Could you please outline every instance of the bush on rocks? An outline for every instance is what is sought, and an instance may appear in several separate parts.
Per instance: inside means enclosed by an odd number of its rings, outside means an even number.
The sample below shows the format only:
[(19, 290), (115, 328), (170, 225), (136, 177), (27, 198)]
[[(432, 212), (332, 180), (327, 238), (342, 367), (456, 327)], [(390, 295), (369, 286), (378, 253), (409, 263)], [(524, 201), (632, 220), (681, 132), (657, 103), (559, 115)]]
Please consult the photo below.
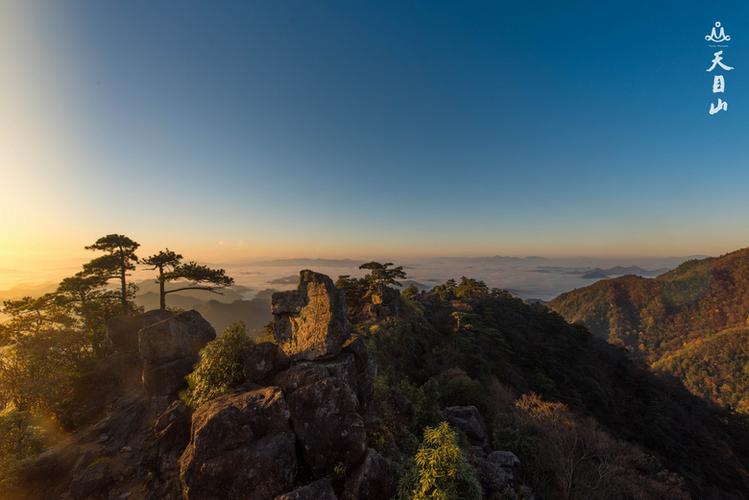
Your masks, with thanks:
[(241, 322), (233, 324), (226, 328), (222, 335), (207, 344), (200, 352), (200, 359), (193, 372), (187, 376), (188, 388), (181, 394), (182, 398), (189, 406), (196, 408), (205, 402), (228, 392), (233, 388), (243, 383), (245, 378), (244, 367), (244, 361), (252, 353), (254, 346), (252, 339), (247, 334), (245, 325)]

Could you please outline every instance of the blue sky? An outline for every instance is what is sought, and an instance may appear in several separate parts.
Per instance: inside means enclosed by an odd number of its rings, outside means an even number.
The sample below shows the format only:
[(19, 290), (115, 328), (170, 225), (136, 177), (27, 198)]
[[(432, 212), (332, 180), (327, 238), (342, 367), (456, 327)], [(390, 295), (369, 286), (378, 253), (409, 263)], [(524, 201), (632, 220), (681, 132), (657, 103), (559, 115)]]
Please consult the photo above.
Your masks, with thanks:
[[(6, 7), (5, 66), (10, 76), (0, 89), (18, 116), (31, 117), (26, 155), (7, 159), (3, 168), (15, 195), (4, 201), (14, 220), (4, 222), (6, 262), (63, 238), (71, 250), (108, 231), (126, 232), (150, 247), (169, 246), (215, 259), (260, 256), (346, 256), (479, 254), (602, 255), (680, 255), (723, 252), (749, 244), (745, 222), (749, 212), (747, 153), (749, 44), (749, 6), (744, 2), (322, 2), (300, 1), (235, 2), (145, 1), (123, 2), (38, 2)], [(717, 19), (733, 37), (723, 56), (736, 70), (725, 75), (729, 111), (710, 117), (712, 51), (703, 38)], [(18, 128), (6, 116), (6, 129)]]

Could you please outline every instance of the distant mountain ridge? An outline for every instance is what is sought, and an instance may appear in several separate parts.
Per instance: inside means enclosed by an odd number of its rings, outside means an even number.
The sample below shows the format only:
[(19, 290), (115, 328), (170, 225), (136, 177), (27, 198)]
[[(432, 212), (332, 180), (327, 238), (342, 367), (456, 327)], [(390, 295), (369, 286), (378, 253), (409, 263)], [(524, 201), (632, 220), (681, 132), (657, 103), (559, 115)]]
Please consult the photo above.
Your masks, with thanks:
[[(223, 290), (221, 294), (209, 293), (204, 291), (188, 290), (168, 295), (167, 303), (169, 308), (186, 310), (195, 309), (214, 327), (219, 334), (230, 324), (240, 321), (245, 324), (251, 336), (257, 336), (271, 319), (270, 306), (271, 295), (276, 290), (272, 289), (259, 290), (251, 299), (244, 298), (255, 291), (251, 288), (240, 285), (236, 285)], [(151, 280), (147, 280), (138, 283), (139, 290), (135, 298), (135, 303), (147, 310), (158, 309), (159, 305), (158, 285)]]
[[(735, 374), (749, 373), (749, 357), (743, 344), (734, 339), (749, 337), (741, 328), (745, 327), (749, 313), (749, 247), (720, 256), (689, 261), (653, 279), (629, 275), (600, 281), (589, 286), (564, 293), (550, 302), (549, 307), (559, 313), (568, 321), (582, 323), (595, 335), (626, 348), (635, 355), (653, 364), (655, 368), (679, 376), (692, 391), (723, 405), (735, 406), (749, 397), (749, 385), (726, 375), (729, 371)], [(729, 359), (742, 365), (729, 370), (723, 365)]]
[(652, 279), (629, 275), (597, 282), (589, 286), (564, 293), (550, 302), (550, 307), (571, 322), (582, 322), (596, 335), (640, 352), (651, 359), (678, 348), (686, 342), (730, 327), (743, 326), (749, 314), (749, 249), (743, 249), (718, 257), (687, 261), (673, 270)]
[(357, 267), (365, 261), (360, 260), (347, 259), (303, 258), (290, 258), (288, 259), (277, 259), (262, 261), (251, 262), (247, 265), (262, 266), (295, 266), (338, 267)]
[(45, 282), (47, 283), (35, 284), (20, 284), (4, 290), (0, 290), (0, 301), (9, 300), (14, 300), (19, 299), (25, 296), (29, 296), (36, 297), (54, 291), (57, 287), (57, 283), (51, 282)]

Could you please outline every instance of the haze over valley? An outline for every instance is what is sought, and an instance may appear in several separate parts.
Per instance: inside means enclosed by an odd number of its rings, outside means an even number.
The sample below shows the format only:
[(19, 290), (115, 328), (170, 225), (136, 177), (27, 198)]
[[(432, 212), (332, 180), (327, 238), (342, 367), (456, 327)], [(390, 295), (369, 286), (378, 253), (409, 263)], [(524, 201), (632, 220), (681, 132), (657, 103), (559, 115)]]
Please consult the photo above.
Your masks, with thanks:
[[(488, 286), (506, 289), (521, 298), (548, 301), (563, 292), (588, 285), (600, 279), (629, 274), (653, 276), (666, 271), (685, 261), (699, 256), (643, 258), (592, 258), (588, 257), (562, 258), (492, 256), (488, 257), (447, 257), (378, 259), (395, 262), (406, 269), (409, 280), (413, 280), (420, 288), (428, 289), (451, 278), (466, 276), (484, 280)], [(368, 259), (321, 259), (299, 258), (256, 261), (241, 263), (211, 263), (211, 265), (225, 268), (235, 279), (236, 284), (242, 286), (224, 297), (212, 295), (207, 298), (225, 302), (239, 298), (250, 299), (264, 289), (286, 290), (296, 286), (298, 269), (305, 268), (319, 270), (335, 277), (342, 275), (360, 276), (365, 273), (358, 267)], [(0, 270), (0, 298), (18, 298), (24, 295), (37, 295), (54, 289), (58, 283), (50, 279), (40, 281), (37, 273), (18, 270), (8, 274)], [(140, 269), (132, 275), (136, 281), (147, 282), (149, 273)], [(3, 286), (11, 280), (15, 280), (14, 286)], [(199, 299), (206, 299), (205, 294), (194, 294)], [(140, 289), (140, 293), (146, 293), (150, 287)], [(65, 271), (60, 272), (60, 279)]]

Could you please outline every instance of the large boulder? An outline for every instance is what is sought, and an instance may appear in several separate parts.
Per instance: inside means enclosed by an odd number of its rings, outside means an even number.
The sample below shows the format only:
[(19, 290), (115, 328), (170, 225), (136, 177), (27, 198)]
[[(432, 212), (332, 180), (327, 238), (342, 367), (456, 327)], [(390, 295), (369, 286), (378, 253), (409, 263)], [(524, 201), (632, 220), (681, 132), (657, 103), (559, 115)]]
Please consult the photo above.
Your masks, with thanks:
[(90, 408), (110, 404), (112, 399), (124, 394), (141, 394), (143, 390), (143, 360), (139, 353), (139, 332), (143, 329), (160, 322), (168, 320), (174, 316), (170, 311), (154, 310), (139, 314), (117, 316), (108, 320), (106, 324), (106, 333), (114, 349), (114, 353), (102, 360), (97, 365), (88, 380), (84, 379), (80, 385), (80, 394), (76, 395), (76, 401), (81, 401), (80, 408), (76, 413), (81, 414), (85, 421), (85, 414), (90, 413)]
[(326, 378), (335, 378), (345, 383), (353, 392), (357, 400), (357, 408), (361, 410), (365, 409), (371, 397), (373, 390), (374, 365), (368, 355), (362, 340), (358, 340), (353, 344), (354, 351), (350, 350), (350, 345), (347, 345), (341, 353), (333, 357), (315, 361), (305, 361), (294, 364), (291, 368), (277, 374), (274, 379), (274, 383), (282, 387), (287, 394), (301, 387)]
[(288, 396), (291, 418), (296, 435), (299, 441), (304, 462), (316, 478), (332, 473), (337, 466), (343, 466), (347, 472), (360, 463), (365, 451), (366, 433), (362, 417), (357, 412), (358, 399), (347, 383), (335, 378), (326, 378), (297, 389)]
[(350, 474), (345, 483), (342, 500), (375, 500), (392, 498), (396, 491), (396, 474), (393, 465), (375, 450), (370, 448), (366, 452), (364, 459), (357, 469)]
[(344, 353), (350, 353), (354, 356), (355, 364), (356, 392), (359, 400), (362, 407), (366, 407), (372, 396), (374, 389), (374, 380), (376, 373), (376, 366), (370, 354), (362, 337), (357, 336), (349, 339), (343, 346)]
[(142, 364), (142, 380), (148, 396), (165, 396), (174, 397), (185, 385), (184, 377), (192, 371), (194, 364), (199, 360), (199, 351), (210, 341), (216, 338), (215, 329), (196, 311), (192, 310), (176, 314), (168, 313), (168, 318), (142, 328), (138, 333), (138, 351)]
[(488, 434), (482, 417), (478, 409), (474, 406), (454, 406), (445, 408), (444, 411), (446, 420), (452, 425), (464, 433), (472, 445), (484, 447), (488, 445)]
[(142, 382), (147, 394), (151, 396), (166, 396), (173, 398), (178, 394), (179, 390), (183, 389), (186, 385), (185, 377), (192, 372), (197, 359), (193, 358), (181, 358), (176, 360), (167, 362), (159, 365), (153, 365), (150, 363), (144, 363), (142, 373)]
[(212, 326), (197, 311), (192, 310), (176, 314), (168, 318), (142, 328), (138, 333), (138, 350), (141, 358), (152, 364), (157, 365), (183, 358), (197, 358), (197, 354), (203, 346), (216, 337), (216, 333)]
[(138, 332), (143, 328), (155, 323), (166, 320), (172, 317), (173, 313), (163, 310), (152, 310), (141, 314), (117, 316), (108, 320), (106, 324), (106, 333), (115, 350), (120, 353), (138, 353)]
[(244, 365), (243, 367), (245, 376), (248, 382), (259, 383), (265, 381), (274, 374), (288, 366), (288, 360), (275, 343), (267, 342), (263, 342), (255, 345), (252, 350), (243, 361)]
[(290, 492), (278, 496), (273, 500), (337, 500), (336, 496), (329, 479), (325, 478), (316, 481), (304, 486), (297, 488)]
[(273, 384), (282, 388), (284, 392), (287, 396), (298, 389), (323, 380), (328, 377), (328, 373), (325, 367), (319, 364), (311, 362), (302, 362), (291, 366), (290, 368), (275, 375), (273, 379)]
[(366, 390), (360, 392), (360, 375), (356, 356), (352, 352), (345, 351), (336, 356), (316, 361), (304, 361), (294, 364), (288, 369), (276, 374), (273, 380), (275, 385), (281, 386), (285, 393), (289, 394), (300, 388), (327, 378), (335, 378), (344, 383), (352, 390), (357, 399), (357, 406), (361, 405), (360, 393), (369, 397)]
[(477, 450), (471, 458), (471, 461), (476, 469), (484, 490), (489, 495), (499, 495), (509, 487), (513, 486), (515, 482), (515, 474), (520, 461), (514, 453), (507, 451), (494, 451), (487, 454)]
[(289, 423), (290, 412), (280, 388), (271, 386), (252, 391), (222, 396), (206, 403), (196, 410), (192, 418), (191, 439), (180, 460), (180, 474), (184, 499), (271, 499), (291, 489), (297, 472), (295, 445), (296, 440)]
[(274, 335), (282, 351), (292, 360), (311, 360), (339, 354), (343, 343), (350, 337), (351, 328), (346, 315), (346, 305), (344, 292), (335, 287), (334, 283), (328, 276), (304, 269), (300, 274), (300, 280), (297, 290), (274, 293), (272, 297), (272, 312), (275, 317)]

